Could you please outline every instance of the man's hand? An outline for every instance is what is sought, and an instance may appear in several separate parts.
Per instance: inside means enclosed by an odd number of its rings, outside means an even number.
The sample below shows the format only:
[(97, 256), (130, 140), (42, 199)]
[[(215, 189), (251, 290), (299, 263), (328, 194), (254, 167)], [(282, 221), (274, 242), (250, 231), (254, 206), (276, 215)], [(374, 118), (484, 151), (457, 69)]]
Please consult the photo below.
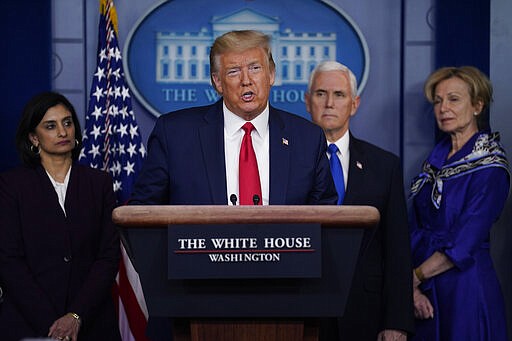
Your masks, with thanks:
[(53, 323), (49, 330), (48, 336), (57, 340), (73, 341), (77, 341), (77, 337), (80, 327), (80, 320), (77, 319), (70, 314), (66, 314), (57, 320)]
[(404, 332), (399, 330), (394, 330), (390, 329), (388, 330), (384, 330), (379, 333), (377, 339), (377, 341), (406, 341), (408, 335)]

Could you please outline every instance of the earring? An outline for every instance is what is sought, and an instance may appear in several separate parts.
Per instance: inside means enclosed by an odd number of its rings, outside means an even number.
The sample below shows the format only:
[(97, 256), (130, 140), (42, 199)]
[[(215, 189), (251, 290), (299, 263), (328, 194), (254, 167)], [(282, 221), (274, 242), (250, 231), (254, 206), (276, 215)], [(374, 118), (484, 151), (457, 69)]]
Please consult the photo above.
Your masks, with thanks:
[[(35, 155), (39, 155), (40, 154), (40, 150), (39, 146), (36, 146), (32, 144), (31, 143), (30, 148), (31, 152), (35, 154)], [(35, 151), (34, 149), (35, 147)]]
[(78, 139), (75, 138), (75, 147), (76, 149), (79, 145), (79, 143)]
[(473, 114), (474, 116), (478, 116), (480, 114), (478, 112), (474, 112)]

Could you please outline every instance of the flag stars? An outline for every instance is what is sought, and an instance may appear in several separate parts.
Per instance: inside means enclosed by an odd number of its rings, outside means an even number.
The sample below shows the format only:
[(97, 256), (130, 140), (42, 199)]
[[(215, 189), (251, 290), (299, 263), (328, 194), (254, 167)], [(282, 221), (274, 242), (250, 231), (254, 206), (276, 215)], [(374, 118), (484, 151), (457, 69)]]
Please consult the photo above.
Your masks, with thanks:
[(94, 143), (91, 147), (91, 149), (88, 153), (93, 155), (93, 160), (95, 157), (100, 155), (99, 146), (100, 145), (95, 145)]
[(111, 75), (115, 77), (116, 79), (117, 82), (120, 78), (121, 77), (120, 72), (120, 68), (118, 68), (114, 71), (113, 71)]
[(110, 48), (108, 51), (108, 55), (109, 61), (114, 55), (114, 48)]
[(102, 108), (95, 105), (94, 111), (91, 114), (91, 116), (94, 116), (96, 121), (102, 116), (101, 108), (102, 110)]
[(110, 168), (111, 174), (114, 176), (119, 175), (121, 171), (121, 166), (120, 162), (116, 161), (117, 162), (113, 162), (112, 166)]
[(131, 173), (135, 173), (134, 169), (135, 163), (134, 163), (127, 161), (127, 163), (125, 167), (122, 168), (126, 171), (128, 177)]
[(107, 97), (112, 97), (113, 91), (112, 87), (108, 87), (108, 88), (106, 92)]
[(113, 117), (116, 117), (118, 114), (119, 113), (118, 108), (116, 105), (113, 105), (108, 108), (109, 114), (110, 115)]
[[(118, 155), (118, 148), (114, 145), (112, 145), (108, 150), (108, 151), (107, 155), (114, 156), (112, 157), (117, 157)], [(107, 146), (104, 147), (107, 148)]]
[(122, 115), (123, 120), (127, 118), (129, 114), (127, 110), (128, 108), (126, 106), (122, 106), (124, 107), (118, 112)]
[(106, 78), (104, 71), (104, 69), (98, 66), (96, 73), (93, 75), (96, 76), (98, 78), (98, 82), (102, 82), (101, 81), (102, 78)]
[(113, 135), (112, 130), (112, 126), (109, 125), (109, 126), (105, 128), (102, 132), (107, 134), (107, 135), (111, 136)]
[(143, 144), (141, 144), (139, 150), (139, 152), (142, 158), (144, 158), (146, 155), (146, 150)]
[(130, 98), (129, 89), (129, 88), (123, 86), (122, 88), (122, 92), (123, 102), (126, 98)]
[(126, 153), (125, 149), (125, 145), (120, 143), (118, 145), (118, 150), (117, 148), (119, 155), (122, 155)]
[(92, 135), (93, 135), (95, 140), (97, 140), (98, 136), (102, 135), (101, 128), (102, 127), (94, 125), (93, 128), (93, 130), (89, 133)]
[(85, 151), (85, 149), (83, 148), (81, 148), (80, 153), (78, 159), (81, 160), (84, 158), (86, 158)]
[(122, 182), (118, 180), (115, 180), (113, 183), (113, 191), (116, 192), (121, 191), (122, 189)]
[(118, 45), (116, 33), (112, 24), (105, 28), (106, 37), (100, 37), (97, 64), (91, 84), (89, 111), (85, 120), (86, 126), (83, 139), (83, 147), (80, 151), (80, 162), (109, 172), (113, 179), (113, 188), (117, 195), (118, 202), (126, 202), (125, 191), (129, 191), (135, 176), (140, 168), (140, 163), (147, 153), (142, 141), (131, 105), (131, 96), (129, 86), (125, 85), (121, 51)]
[(104, 48), (100, 50), (99, 55), (100, 63), (104, 61), (103, 60), (107, 59), (106, 50), (105, 48)]
[(114, 30), (110, 29), (111, 30), (107, 30), (107, 39), (108, 41), (112, 41), (115, 37)]
[(127, 135), (128, 134), (127, 129), (128, 129), (128, 125), (124, 124), (121, 123), (119, 128), (118, 131), (119, 135), (120, 133), (121, 138), (125, 135)]
[(134, 143), (133, 145), (130, 141), (127, 151), (129, 154), (131, 158), (132, 156), (137, 154), (136, 147), (137, 147)]
[(134, 125), (130, 124), (130, 135), (132, 139), (136, 136), (138, 136), (138, 127), (136, 126), (132, 126)]
[(94, 97), (96, 97), (96, 102), (99, 102), (100, 98), (102, 98), (104, 96), (102, 88), (101, 88), (98, 86), (96, 86), (95, 92), (91, 95)]
[(114, 54), (113, 55), (116, 61), (119, 61), (121, 58), (121, 53), (118, 47), (117, 46), (114, 50)]
[(121, 96), (121, 94), (120, 87), (115, 86), (114, 89), (114, 98), (116, 99)]

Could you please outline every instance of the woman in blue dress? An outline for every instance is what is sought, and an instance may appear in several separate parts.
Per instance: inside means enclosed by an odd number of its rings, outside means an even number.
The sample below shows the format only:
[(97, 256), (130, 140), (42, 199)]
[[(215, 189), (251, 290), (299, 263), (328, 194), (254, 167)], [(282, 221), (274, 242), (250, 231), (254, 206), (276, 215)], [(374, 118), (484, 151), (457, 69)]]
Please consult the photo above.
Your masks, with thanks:
[(439, 129), (447, 135), (435, 147), (423, 165), (422, 171), (412, 182), (411, 195), (413, 199), (411, 214), (411, 238), (414, 270), (412, 275), (413, 279), (415, 315), (417, 319), (415, 340), (494, 340), (507, 340), (504, 301), (489, 251), (490, 229), (501, 213), (509, 192), (510, 176), (507, 159), (497, 133), (491, 133), (487, 126), (488, 109), (492, 98), (492, 86), (487, 77), (475, 67), (441, 68), (430, 75), (425, 84), (425, 96), (433, 104), (435, 116)]

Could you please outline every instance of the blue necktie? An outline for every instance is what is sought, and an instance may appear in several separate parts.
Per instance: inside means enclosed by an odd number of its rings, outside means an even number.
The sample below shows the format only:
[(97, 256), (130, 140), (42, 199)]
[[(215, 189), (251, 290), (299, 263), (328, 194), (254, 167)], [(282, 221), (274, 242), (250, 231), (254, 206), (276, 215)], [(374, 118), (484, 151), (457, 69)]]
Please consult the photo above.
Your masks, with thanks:
[(344, 177), (343, 172), (342, 166), (337, 154), (338, 149), (335, 144), (330, 144), (328, 147), (328, 152), (330, 155), (330, 159), (329, 161), (332, 175), (334, 182), (338, 195), (338, 205), (342, 204), (345, 193)]

